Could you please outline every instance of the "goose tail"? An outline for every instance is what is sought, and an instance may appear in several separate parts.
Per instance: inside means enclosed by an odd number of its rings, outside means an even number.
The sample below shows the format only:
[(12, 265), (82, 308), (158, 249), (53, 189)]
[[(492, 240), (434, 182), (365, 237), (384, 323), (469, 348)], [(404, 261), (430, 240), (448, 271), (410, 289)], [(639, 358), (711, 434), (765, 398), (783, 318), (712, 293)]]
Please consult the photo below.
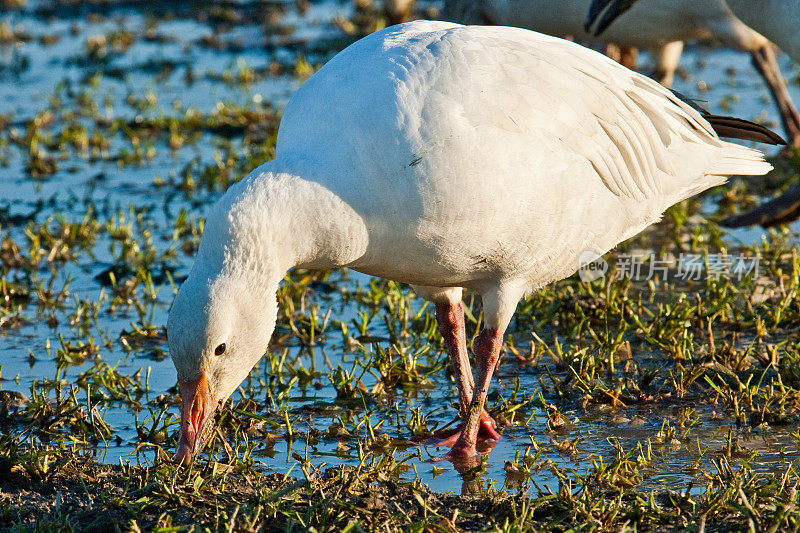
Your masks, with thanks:
[(763, 153), (758, 150), (732, 143), (725, 142), (723, 147), (723, 151), (720, 158), (715, 162), (707, 172), (707, 174), (715, 176), (728, 177), (736, 175), (745, 175), (754, 176), (765, 175), (773, 169), (772, 165), (767, 162)]

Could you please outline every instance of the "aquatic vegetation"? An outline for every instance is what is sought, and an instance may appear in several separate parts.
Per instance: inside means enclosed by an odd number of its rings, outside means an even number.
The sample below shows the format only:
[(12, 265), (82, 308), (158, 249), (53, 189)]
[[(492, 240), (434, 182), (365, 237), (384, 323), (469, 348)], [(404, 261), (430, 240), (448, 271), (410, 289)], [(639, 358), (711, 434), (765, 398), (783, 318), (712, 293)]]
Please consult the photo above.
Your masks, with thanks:
[[(172, 14), (107, 3), (37, 2), (4, 2), (0, 23), (0, 46), (10, 46), (0, 60), (0, 343), (0, 529), (52, 531), (114, 527), (121, 530), (155, 530), (199, 525), (208, 530), (308, 529), (325, 530), (596, 529), (752, 529), (778, 531), (798, 525), (797, 473), (800, 408), (800, 272), (796, 228), (726, 233), (714, 223), (788, 187), (800, 176), (800, 159), (776, 159), (777, 171), (762, 180), (741, 179), (671, 209), (660, 223), (607, 256), (608, 274), (590, 283), (574, 277), (537, 292), (521, 303), (512, 323), (488, 409), (504, 435), (492, 455), (474, 469), (458, 473), (449, 462), (430, 462), (436, 451), (404, 440), (409, 434), (422, 437), (453, 423), (455, 388), (432, 310), (406, 286), (349, 272), (292, 271), (278, 293), (279, 316), (270, 351), (217, 416), (218, 428), (200, 462), (186, 470), (169, 463), (177, 438), (179, 396), (163, 330), (169, 305), (196, 252), (208, 208), (229, 185), (273, 155), (280, 110), (301, 80), (383, 15), (374, 7), (371, 22), (336, 2), (227, 4), (176, 3)], [(723, 52), (698, 49), (679, 90), (696, 96), (704, 84), (711, 105), (731, 106), (731, 113), (756, 116), (769, 105), (739, 67), (729, 83), (704, 83), (701, 61), (728, 61)], [(482, 322), (480, 303), (466, 294), (467, 335), (471, 343)], [(758, 269), (737, 274), (731, 260), (758, 257)]]

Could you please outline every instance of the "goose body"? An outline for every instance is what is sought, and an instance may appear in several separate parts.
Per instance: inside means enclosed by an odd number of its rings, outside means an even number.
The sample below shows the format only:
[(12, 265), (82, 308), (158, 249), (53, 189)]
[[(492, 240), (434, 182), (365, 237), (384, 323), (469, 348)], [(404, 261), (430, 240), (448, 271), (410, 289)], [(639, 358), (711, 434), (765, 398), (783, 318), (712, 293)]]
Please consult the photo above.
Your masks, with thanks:
[[(708, 127), (664, 89), (598, 55), (565, 41), (511, 28), (469, 29), (420, 22), (404, 28), (401, 33), (367, 37), (335, 58), (298, 91), (287, 108), (278, 135), (275, 169), (303, 164), (309, 177), (344, 201), (364, 224), (367, 245), (353, 254), (348, 266), (366, 273), (412, 284), (454, 285), (477, 289), (501, 276), (536, 288), (574, 272), (578, 254), (591, 246), (600, 254), (654, 222), (667, 206), (723, 181), (730, 162), (725, 153), (744, 150), (718, 141)], [(660, 135), (684, 135), (683, 142), (663, 146)], [(605, 221), (602, 225), (573, 223), (592, 219)], [(313, 160), (320, 147), (325, 147), (325, 159)], [(668, 113), (681, 113), (686, 122), (671, 118)]]
[[(601, 254), (656, 221), (671, 204), (723, 182), (733, 174), (764, 174), (771, 168), (758, 151), (720, 140), (704, 118), (657, 83), (577, 44), (521, 29), (418, 21), (385, 29), (356, 42), (334, 58), (300, 88), (285, 109), (277, 140), (276, 157), (230, 188), (209, 215), (195, 265), (175, 299), (168, 323), (169, 344), (184, 398), (178, 460), (189, 460), (201, 444), (214, 406), (232, 393), (266, 350), (276, 317), (275, 292), (287, 269), (345, 267), (415, 285), (417, 292), (436, 303), (437, 317), (456, 369), (464, 429), (451, 439), (453, 457), (472, 457), (479, 434), (498, 436), (482, 407), (505, 330), (519, 299), (527, 292), (576, 272), (582, 252)], [(485, 328), (475, 343), (476, 377), (469, 370), (461, 306), (462, 288), (477, 290), (483, 300)]]

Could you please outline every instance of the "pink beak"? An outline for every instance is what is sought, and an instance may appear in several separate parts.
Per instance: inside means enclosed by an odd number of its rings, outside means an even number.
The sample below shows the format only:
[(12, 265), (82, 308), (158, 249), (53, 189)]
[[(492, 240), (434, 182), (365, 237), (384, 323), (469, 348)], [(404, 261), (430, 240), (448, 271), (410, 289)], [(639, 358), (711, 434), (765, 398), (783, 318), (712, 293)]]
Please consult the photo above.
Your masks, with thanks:
[(186, 381), (179, 380), (182, 400), (180, 436), (174, 461), (179, 464), (190, 464), (198, 451), (198, 441), (202, 430), (215, 408), (210, 392), (207, 378), (205, 373), (201, 373), (200, 377), (194, 380)]

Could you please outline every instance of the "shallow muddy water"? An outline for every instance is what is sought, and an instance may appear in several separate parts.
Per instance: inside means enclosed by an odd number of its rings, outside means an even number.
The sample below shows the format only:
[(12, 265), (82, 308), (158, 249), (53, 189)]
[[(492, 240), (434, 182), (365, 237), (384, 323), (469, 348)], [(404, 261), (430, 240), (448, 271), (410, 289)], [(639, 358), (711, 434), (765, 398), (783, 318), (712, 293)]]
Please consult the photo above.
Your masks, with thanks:
[[(201, 9), (192, 3), (175, 3), (175, 14), (151, 13), (129, 2), (74, 6), (30, 1), (24, 9), (0, 12), (0, 113), (4, 126), (0, 141), (0, 230), (5, 241), (17, 244), (24, 259), (41, 249), (46, 257), (25, 264), (4, 247), (4, 282), (23, 293), (0, 310), (0, 390), (21, 392), (28, 402), (44, 381), (50, 398), (74, 388), (79, 399), (91, 395), (98, 413), (112, 428), (111, 438), (93, 444), (66, 432), (53, 442), (93, 451), (102, 462), (150, 463), (160, 443), (171, 454), (177, 429), (175, 374), (162, 334), (174, 288), (187, 274), (202, 218), (230, 181), (269, 157), (279, 111), (311, 70), (353, 39), (341, 29), (352, 15), (351, 2), (311, 2), (304, 12), (293, 3), (243, 3), (237, 8)], [(480, 472), (459, 473), (448, 461), (434, 461), (444, 450), (407, 443), (418, 416), (427, 416), (428, 429), (454, 420), (456, 392), (440, 345), (427, 342), (435, 327), (423, 302), (402, 288), (354, 272), (334, 273), (327, 277), (292, 276), (294, 310), (278, 326), (273, 351), (259, 366), (241, 391), (258, 405), (237, 404), (240, 418), (255, 426), (250, 433), (227, 437), (240, 454), (251, 441), (256, 469), (300, 474), (295, 452), (315, 465), (360, 464), (366, 445), (409, 459), (403, 477), (418, 476), (437, 491), (475, 491), (476, 479), (513, 489), (516, 454), (536, 455), (531, 481), (557, 492), (560, 484), (547, 465), (584, 472), (598, 461), (612, 462), (620, 449), (648, 457), (642, 487), (685, 490), (722, 455), (730, 456), (729, 438), (740, 443), (736, 457), (747, 457), (756, 470), (780, 472), (800, 458), (794, 423), (742, 431), (724, 404), (670, 397), (625, 407), (563, 399), (551, 377), (564, 381), (569, 374), (544, 355), (530, 365), (506, 352), (490, 397), (490, 409), (516, 414)], [(684, 56), (675, 89), (705, 102), (712, 112), (762, 119), (779, 129), (770, 96), (743, 53), (693, 45)], [(634, 343), (633, 358), (662, 377), (650, 396), (665, 390), (673, 361), (662, 353)], [(733, 247), (762, 242), (762, 229), (732, 230), (722, 238)], [(783, 55), (780, 60), (796, 102), (800, 102), (797, 68)], [(511, 333), (522, 352), (531, 341), (530, 322), (518, 321)], [(546, 405), (557, 405), (566, 424), (549, 427)], [(374, 364), (387, 358), (401, 366), (382, 379)], [(552, 348), (563, 333), (548, 327), (538, 335)], [(161, 430), (159, 438), (140, 439), (141, 427)], [(665, 439), (674, 427), (691, 428), (686, 437)], [(717, 196), (704, 202), (703, 212), (715, 212)], [(796, 244), (796, 234), (787, 231), (780, 238)], [(115, 385), (120, 376), (133, 376), (127, 384)], [(218, 460), (225, 460), (223, 448), (217, 445)]]

